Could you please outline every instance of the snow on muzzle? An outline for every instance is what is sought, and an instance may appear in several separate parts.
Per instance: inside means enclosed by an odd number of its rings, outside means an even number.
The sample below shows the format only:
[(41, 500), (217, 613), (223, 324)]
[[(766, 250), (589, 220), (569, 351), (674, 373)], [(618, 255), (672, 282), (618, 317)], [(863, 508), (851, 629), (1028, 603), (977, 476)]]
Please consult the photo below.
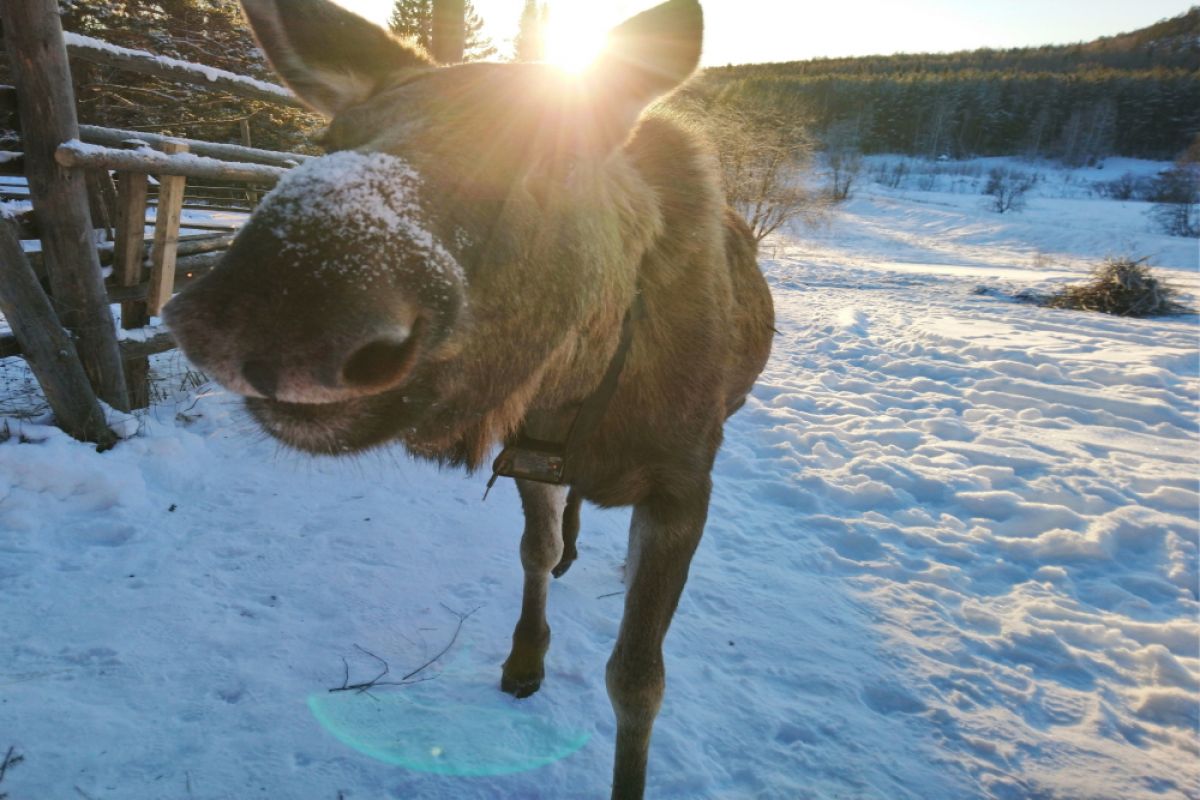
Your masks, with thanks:
[(461, 267), (432, 232), (421, 202), (422, 180), (405, 160), (386, 154), (343, 151), (309, 161), (292, 171), (266, 196), (215, 271), (179, 295), (164, 310), (165, 319), (188, 358), (228, 388), (243, 395), (293, 403), (331, 403), (387, 391), (403, 384), (425, 354), (451, 331), (465, 300), (465, 278)]

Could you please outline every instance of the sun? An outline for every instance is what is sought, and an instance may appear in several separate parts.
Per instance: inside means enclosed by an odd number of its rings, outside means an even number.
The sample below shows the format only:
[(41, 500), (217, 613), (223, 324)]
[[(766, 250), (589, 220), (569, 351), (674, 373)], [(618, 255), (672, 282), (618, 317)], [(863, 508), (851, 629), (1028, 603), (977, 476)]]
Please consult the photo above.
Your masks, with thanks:
[(604, 49), (607, 43), (607, 34), (610, 23), (604, 14), (583, 4), (552, 5), (544, 34), (546, 61), (572, 73), (581, 72), (589, 66)]

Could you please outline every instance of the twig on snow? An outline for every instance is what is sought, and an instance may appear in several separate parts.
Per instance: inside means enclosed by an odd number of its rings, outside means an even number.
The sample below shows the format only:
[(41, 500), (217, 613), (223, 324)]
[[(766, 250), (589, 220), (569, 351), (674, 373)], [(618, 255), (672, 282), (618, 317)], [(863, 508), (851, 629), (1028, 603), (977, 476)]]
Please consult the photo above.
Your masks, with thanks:
[[(0, 763), (0, 782), (2, 782), (9, 768), (14, 767), (24, 760), (24, 756), (19, 754), (14, 754), (15, 746), (9, 746), (3, 759)], [(8, 797), (8, 793), (0, 793), (0, 800), (4, 800)]]
[(443, 608), (457, 617), (458, 622), (454, 632), (448, 643), (434, 656), (396, 681), (387, 681), (383, 680), (390, 672), (390, 666), (386, 660), (356, 644), (353, 646), (359, 651), (382, 664), (382, 671), (370, 680), (353, 684), (349, 683), (349, 668), (348, 663), (343, 656), (343, 682), (341, 686), (328, 689), (329, 693), (348, 691), (369, 694), (370, 689), (380, 686), (402, 686), (421, 682), (432, 679), (432, 677), (416, 677), (422, 672), (442, 658), (454, 645), (466, 620), (483, 606), (479, 606), (466, 613), (456, 611), (442, 604)]

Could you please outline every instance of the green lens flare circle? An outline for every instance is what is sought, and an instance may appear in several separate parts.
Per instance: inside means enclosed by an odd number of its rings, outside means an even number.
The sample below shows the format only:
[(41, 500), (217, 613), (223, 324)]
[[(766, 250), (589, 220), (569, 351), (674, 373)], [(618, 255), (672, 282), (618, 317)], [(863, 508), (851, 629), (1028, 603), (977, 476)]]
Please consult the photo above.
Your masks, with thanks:
[(400, 691), (365, 694), (348, 692), (309, 695), (308, 708), (319, 723), (340, 742), (369, 757), (415, 771), (452, 776), (497, 776), (527, 771), (556, 762), (580, 750), (590, 738), (588, 732), (561, 729), (536, 714), (509, 706), (506, 698), (476, 703), (451, 702), (417, 686), (409, 686)]

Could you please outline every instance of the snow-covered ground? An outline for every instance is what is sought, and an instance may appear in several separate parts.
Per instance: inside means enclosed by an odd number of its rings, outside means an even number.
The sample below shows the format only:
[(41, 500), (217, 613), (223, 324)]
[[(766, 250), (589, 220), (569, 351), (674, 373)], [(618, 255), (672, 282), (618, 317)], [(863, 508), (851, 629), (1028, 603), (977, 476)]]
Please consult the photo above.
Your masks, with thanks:
[[(1147, 256), (1196, 301), (1200, 291), (1196, 242), (1153, 234), (1143, 204), (1037, 192), (1024, 213), (999, 216), (982, 210), (979, 195), (863, 186), (826, 229), (768, 239), (763, 252), (779, 315), (775, 354), (751, 401), (727, 426), (709, 524), (667, 645), (668, 691), (651, 750), (650, 798), (1098, 799), (1200, 798), (1200, 633), (1198, 593), (1198, 318), (1130, 320), (1026, 306), (975, 290), (1060, 287), (1108, 255)], [(602, 671), (619, 623), (627, 511), (585, 510), (580, 560), (550, 591), (553, 638), (542, 692), (518, 702), (495, 689), (520, 601), (519, 501), (506, 480), (483, 502), (484, 477), (439, 471), (387, 450), (346, 462), (295, 457), (255, 433), (229, 394), (211, 386), (176, 393), (142, 418), (140, 433), (102, 456), (44, 426), (10, 419), (0, 458), (0, 758), (11, 743), (25, 758), (0, 785), (15, 800), (63, 798), (605, 798), (614, 736)], [(487, 778), (420, 773), (364, 755), (324, 730), (308, 707), (344, 681), (367, 680), (380, 670), (365, 648), (403, 675), (450, 642), (458, 619), (444, 607), (474, 614), (420, 686), (375, 690), (381, 696), (418, 691), (461, 713), (442, 720), (447, 752), (462, 731), (497, 718), (542, 721), (564, 736), (587, 735), (582, 749), (546, 767)], [(354, 695), (367, 712), (410, 734), (419, 708)], [(179, 380), (178, 355), (159, 362)]]

